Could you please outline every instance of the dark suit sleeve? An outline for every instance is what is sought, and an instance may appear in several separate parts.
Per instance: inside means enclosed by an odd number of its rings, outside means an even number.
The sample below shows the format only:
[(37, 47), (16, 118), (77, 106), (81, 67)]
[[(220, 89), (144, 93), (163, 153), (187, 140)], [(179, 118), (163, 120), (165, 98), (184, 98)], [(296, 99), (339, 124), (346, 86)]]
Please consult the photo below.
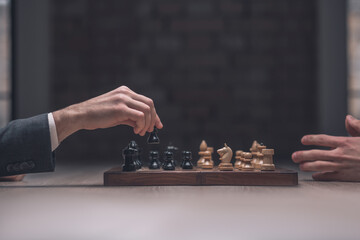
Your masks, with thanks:
[(26, 173), (30, 173), (54, 171), (55, 165), (55, 155), (51, 150), (51, 143), (48, 119), (47, 114), (43, 114), (31, 118), (12, 121), (5, 127), (0, 130), (0, 176), (6, 176)]

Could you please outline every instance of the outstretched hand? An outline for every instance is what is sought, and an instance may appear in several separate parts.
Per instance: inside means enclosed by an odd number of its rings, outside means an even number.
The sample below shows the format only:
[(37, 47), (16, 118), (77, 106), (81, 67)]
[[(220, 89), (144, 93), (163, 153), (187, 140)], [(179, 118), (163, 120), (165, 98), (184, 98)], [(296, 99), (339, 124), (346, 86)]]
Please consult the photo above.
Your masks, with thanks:
[(114, 90), (99, 96), (78, 104), (72, 105), (64, 109), (54, 112), (53, 113), (58, 135), (59, 142), (78, 130), (84, 129), (91, 130), (101, 128), (107, 128), (119, 125), (127, 125), (133, 127), (134, 133), (143, 136), (148, 132), (152, 132), (155, 126), (160, 129), (164, 126), (156, 112), (156, 111), (153, 101), (149, 98), (134, 92), (126, 86), (122, 86)]
[(345, 122), (346, 128), (351, 137), (339, 137), (326, 135), (322, 134), (318, 135), (306, 135), (301, 140), (302, 144), (307, 145), (311, 145), (329, 147), (329, 150), (311, 149), (313, 150), (298, 151), (293, 153), (292, 158), (295, 163), (300, 163), (300, 169), (303, 171), (315, 172), (312, 177), (316, 180), (343, 181), (360, 181), (360, 121), (349, 115), (347, 115)]

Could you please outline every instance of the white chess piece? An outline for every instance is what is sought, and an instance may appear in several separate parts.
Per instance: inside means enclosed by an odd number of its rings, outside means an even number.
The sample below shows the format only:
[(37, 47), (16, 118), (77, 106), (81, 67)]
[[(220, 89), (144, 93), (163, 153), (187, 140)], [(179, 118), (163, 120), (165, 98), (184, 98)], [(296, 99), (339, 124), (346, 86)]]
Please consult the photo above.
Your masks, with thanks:
[(229, 171), (233, 170), (233, 166), (231, 162), (233, 154), (232, 149), (225, 143), (223, 148), (217, 150), (218, 155), (219, 153), (221, 163), (219, 165), (219, 170), (224, 171)]

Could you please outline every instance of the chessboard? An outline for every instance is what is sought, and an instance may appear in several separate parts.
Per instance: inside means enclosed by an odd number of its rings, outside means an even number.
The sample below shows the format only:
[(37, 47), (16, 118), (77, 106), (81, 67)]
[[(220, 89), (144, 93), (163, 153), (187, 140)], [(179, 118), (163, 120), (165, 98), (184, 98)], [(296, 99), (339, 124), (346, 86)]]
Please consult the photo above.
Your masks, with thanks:
[(151, 170), (147, 168), (143, 168), (133, 172), (126, 172), (122, 171), (122, 167), (116, 167), (109, 170), (104, 173), (104, 186), (174, 186), (178, 185), (199, 186), (217, 185), (240, 186), (293, 186), (298, 185), (298, 175), (296, 171), (277, 168), (273, 171), (243, 171), (239, 170), (227, 171), (220, 171), (217, 166), (212, 169), (204, 169), (196, 167), (192, 169), (183, 169), (179, 167), (171, 171), (161, 169), (155, 170)]
[[(176, 167), (175, 154), (178, 148), (172, 145), (168, 145), (163, 155), (163, 162), (160, 161), (160, 154), (158, 150), (149, 151), (149, 157), (150, 163), (145, 167), (141, 160), (141, 149), (135, 141), (131, 141), (123, 150), (124, 165), (110, 169), (104, 173), (104, 186), (157, 186), (180, 185), (236, 185), (259, 186), (293, 186), (298, 184), (298, 175), (296, 171), (277, 168), (273, 162), (274, 149), (268, 148), (263, 144), (254, 140), (249, 153), (238, 149), (235, 153), (235, 162), (232, 164), (233, 150), (224, 142), (224, 146), (216, 151), (219, 156), (220, 164), (216, 167), (212, 156), (214, 152), (214, 148), (208, 146), (205, 140), (200, 143), (199, 159), (194, 167), (191, 151), (183, 151), (181, 165)], [(159, 146), (160, 141), (157, 135), (157, 128), (149, 135), (148, 144)]]

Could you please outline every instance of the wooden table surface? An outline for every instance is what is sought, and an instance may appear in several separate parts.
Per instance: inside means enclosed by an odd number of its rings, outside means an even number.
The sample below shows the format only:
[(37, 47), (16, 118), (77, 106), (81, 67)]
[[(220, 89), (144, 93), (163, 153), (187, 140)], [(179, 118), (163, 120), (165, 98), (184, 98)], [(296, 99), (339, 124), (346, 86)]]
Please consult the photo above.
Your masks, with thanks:
[(235, 186), (195, 186), (103, 187), (103, 172), (114, 166), (104, 164), (87, 166), (58, 165), (55, 173), (28, 174), (22, 182), (12, 183), (0, 183), (0, 239), (161, 239), (332, 239), (360, 239), (360, 183), (322, 182), (311, 181), (311, 176), (300, 173), (298, 187), (257, 187)]

